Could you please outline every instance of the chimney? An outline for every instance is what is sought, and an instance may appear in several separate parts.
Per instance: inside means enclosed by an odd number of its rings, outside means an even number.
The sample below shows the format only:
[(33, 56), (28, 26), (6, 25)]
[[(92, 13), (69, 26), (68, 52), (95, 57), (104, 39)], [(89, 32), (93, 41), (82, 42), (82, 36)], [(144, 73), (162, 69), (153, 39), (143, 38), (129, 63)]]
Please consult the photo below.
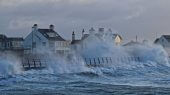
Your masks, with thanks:
[(72, 35), (72, 41), (76, 40), (75, 39), (75, 34), (73, 30)]
[(51, 24), (49, 27), (50, 30), (54, 30), (54, 25)]
[(33, 24), (35, 25), (31, 28), (34, 28), (34, 32), (36, 30), (38, 30), (38, 25), (37, 24)]
[(32, 30), (33, 32), (35, 29), (33, 25)]
[(82, 37), (84, 37), (85, 30), (83, 28), (82, 33)]

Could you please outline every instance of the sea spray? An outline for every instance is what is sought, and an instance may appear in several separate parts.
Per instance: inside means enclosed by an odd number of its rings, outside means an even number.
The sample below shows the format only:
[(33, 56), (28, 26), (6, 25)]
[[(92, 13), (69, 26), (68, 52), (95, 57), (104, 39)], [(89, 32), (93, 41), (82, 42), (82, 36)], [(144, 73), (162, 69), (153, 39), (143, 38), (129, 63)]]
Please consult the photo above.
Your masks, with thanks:
[[(154, 45), (149, 45), (142, 43), (137, 45), (127, 46), (117, 46), (111, 39), (108, 35), (103, 37), (102, 40), (98, 38), (94, 35), (90, 35), (88, 39), (87, 39), (82, 43), (86, 45), (87, 46), (80, 51), (81, 52), (76, 52), (76, 51), (71, 53), (71, 58), (67, 58), (67, 56), (57, 56), (51, 52), (50, 51), (48, 55), (44, 55), (47, 61), (46, 65), (47, 65), (46, 69), (45, 70), (41, 70), (41, 73), (57, 74), (72, 73), (91, 72), (101, 74), (106, 71), (108, 72), (110, 69), (110, 73), (115, 73), (121, 69), (123, 71), (134, 70), (143, 68), (152, 67), (158, 68), (158, 64), (159, 65), (169, 66), (168, 59), (168, 57), (166, 53), (162, 47)], [(31, 71), (21, 71), (21, 64), (17, 58), (11, 57), (7, 54), (6, 57), (8, 56), (8, 60), (7, 58), (5, 59), (1, 57), (1, 62), (0, 64), (2, 69), (1, 69), (0, 73), (1, 75), (16, 74), (19, 72), (26, 73), (30, 72), (33, 74), (38, 72), (40, 72), (35, 70)], [(106, 66), (103, 63), (103, 67), (88, 67), (86, 63), (85, 62), (84, 58), (96, 58), (99, 57), (112, 57), (116, 60), (112, 60), (112, 63), (107, 63), (110, 64)], [(132, 61), (128, 61), (127, 57), (134, 57), (140, 57), (140, 62)], [(124, 58), (127, 59), (122, 62), (115, 59), (119, 58)]]
[[(81, 49), (81, 51), (79, 50), (81, 52), (77, 52), (84, 58), (102, 58), (109, 57), (113, 58), (112, 63), (109, 63), (109, 68), (130, 68), (128, 69), (135, 68), (143, 68), (146, 66), (151, 66), (156, 67), (154, 66), (160, 65), (169, 66), (169, 62), (168, 61), (169, 59), (167, 54), (163, 48), (163, 47), (152, 44), (146, 43), (141, 43), (133, 44), (128, 46), (124, 46), (116, 45), (112, 39), (111, 41), (111, 37), (110, 35), (106, 35), (101, 38), (101, 39), (97, 36), (93, 34), (92, 33), (89, 37), (82, 42), (85, 47), (86, 48)], [(130, 57), (137, 57), (139, 58), (138, 61), (129, 61), (128, 58)], [(117, 59), (122, 59), (123, 57), (123, 62)], [(104, 63), (103, 65), (105, 65)]]
[(3, 76), (7, 76), (16, 74), (20, 74), (22, 71), (21, 65), (21, 61), (12, 54), (5, 54), (1, 53), (0, 60), (0, 77)]
[(147, 64), (148, 62), (148, 64), (151, 63), (155, 63), (155, 65), (158, 64), (167, 65), (165, 66), (170, 66), (168, 60), (169, 60), (168, 55), (164, 49), (163, 48), (163, 47), (156, 45), (151, 44), (153, 45), (139, 44), (134, 46), (125, 47), (127, 53), (133, 56), (139, 56), (142, 62)]
[[(23, 91), (30, 89), (36, 90), (43, 89), (52, 89), (56, 90), (58, 88), (65, 88), (64, 86), (69, 84), (70, 85), (66, 87), (72, 87), (70, 86), (76, 87), (76, 85), (79, 89), (79, 84), (85, 84), (83, 87), (84, 87), (88, 86), (86, 84), (89, 83), (104, 84), (115, 85), (150, 86), (166, 86), (170, 87), (169, 83), (170, 77), (169, 79), (170, 69), (165, 63), (161, 63), (165, 61), (167, 58), (167, 56), (165, 52), (162, 47), (151, 45), (152, 46), (142, 45), (128, 47), (118, 46), (114, 46), (107, 44), (102, 44), (102, 46), (99, 45), (95, 46), (95, 44), (91, 44), (92, 48), (88, 48), (77, 54), (78, 53), (72, 53), (71, 58), (61, 57), (52, 54), (44, 56), (50, 60), (47, 60), (47, 68), (42, 70), (37, 70), (21, 71), (22, 73), (16, 75), (16, 72), (11, 69), (10, 70), (12, 71), (6, 70), (2, 70), (6, 72), (7, 72), (6, 75), (10, 75), (10, 73), (15, 75), (15, 77), (5, 80), (1, 80), (0, 83), (2, 85), (7, 85), (5, 89), (9, 89), (13, 88), (20, 87), (20, 89), (18, 88), (20, 90), (23, 89)], [(85, 63), (83, 58), (86, 57), (104, 57), (108, 56), (115, 57), (120, 57), (125, 56), (123, 57), (132, 56), (139, 56), (139, 55), (143, 57), (148, 56), (145, 60), (143, 58), (141, 62), (134, 62), (136, 61), (129, 62), (127, 61), (123, 62), (113, 61), (113, 63), (109, 63), (112, 65), (101, 67), (87, 67)], [(22, 65), (18, 64), (13, 65), (14, 61), (8, 60), (10, 59), (0, 58), (4, 60), (6, 64), (1, 65), (3, 68), (10, 67), (14, 68), (16, 65), (16, 67), (20, 67)], [(163, 57), (160, 57), (160, 59), (156, 60), (159, 56), (161, 53)], [(97, 52), (97, 56), (94, 54)], [(21, 70), (19, 69), (13, 69), (16, 70)], [(98, 52), (100, 50), (103, 52)], [(10, 64), (7, 66), (5, 65)], [(2, 73), (5, 74), (3, 71)], [(93, 56), (91, 54), (92, 52)]]
[(56, 56), (52, 54), (50, 54), (50, 57), (48, 61), (47, 68), (50, 72), (55, 74), (56, 72), (56, 74), (71, 73), (76, 73), (89, 71), (89, 68), (85, 66), (83, 59), (80, 57), (78, 57), (74, 55), (70, 56), (72, 57), (71, 60), (65, 57), (62, 57)]

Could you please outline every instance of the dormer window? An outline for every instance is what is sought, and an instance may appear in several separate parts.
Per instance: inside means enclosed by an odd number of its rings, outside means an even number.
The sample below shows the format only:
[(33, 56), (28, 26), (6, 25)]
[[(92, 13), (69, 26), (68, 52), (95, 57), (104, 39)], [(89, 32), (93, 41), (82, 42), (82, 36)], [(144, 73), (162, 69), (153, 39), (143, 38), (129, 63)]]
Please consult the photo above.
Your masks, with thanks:
[(51, 32), (47, 34), (49, 35), (47, 36), (52, 37), (56, 37), (56, 33), (52, 32)]
[(46, 46), (46, 42), (41, 43), (44, 45), (42, 46)]

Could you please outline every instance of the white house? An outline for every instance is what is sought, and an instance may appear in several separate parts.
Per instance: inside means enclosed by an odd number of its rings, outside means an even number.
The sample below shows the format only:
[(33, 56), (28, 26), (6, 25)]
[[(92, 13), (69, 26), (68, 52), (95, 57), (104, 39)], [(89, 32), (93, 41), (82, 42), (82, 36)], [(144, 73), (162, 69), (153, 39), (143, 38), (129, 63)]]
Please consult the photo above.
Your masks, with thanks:
[(24, 49), (23, 45), (24, 39), (21, 37), (7, 37), (6, 35), (0, 34), (0, 51), (3, 52), (4, 55), (5, 53), (8, 54), (15, 54), (19, 56), (23, 56), (22, 55), (24, 51)]
[(94, 27), (93, 29), (92, 27), (89, 31), (89, 34), (85, 33), (85, 31), (83, 28), (82, 34), (82, 38), (80, 40), (76, 40), (75, 38), (75, 34), (73, 31), (72, 37), (72, 41), (71, 43), (72, 49), (78, 50), (82, 51), (80, 50), (85, 49), (88, 47), (86, 46), (90, 44), (89, 40), (90, 41), (95, 41), (96, 44), (97, 42), (100, 43), (105, 41), (106, 40), (107, 40), (114, 44), (119, 45), (121, 44), (123, 39), (122, 38), (119, 34), (112, 33), (111, 29), (110, 29), (107, 31), (104, 30), (104, 28), (99, 28), (98, 31), (95, 31)]
[(6, 48), (9, 49), (14, 50), (18, 50), (16, 49), (20, 50), (19, 49), (21, 50), (24, 49), (23, 46), (24, 39), (20, 37), (11, 37), (7, 38)]
[(154, 42), (155, 44), (159, 44), (162, 45), (169, 55), (170, 55), (170, 35), (162, 35), (161, 37), (156, 39)]
[(123, 45), (124, 46), (132, 46), (143, 45), (145, 43), (141, 43), (137, 41), (133, 41), (133, 40)]
[(24, 43), (25, 53), (46, 53), (50, 52), (58, 54), (64, 54), (68, 52), (69, 52), (69, 47), (70, 41), (67, 41), (63, 38), (56, 32), (55, 33), (54, 26), (52, 25), (50, 25), (48, 29), (42, 29), (38, 28), (38, 25), (36, 24), (34, 24), (33, 28), (32, 26), (32, 31), (25, 39)]
[(8, 37), (4, 35), (0, 34), (0, 50), (18, 50), (23, 49), (23, 45), (24, 39), (21, 37)]
[(2, 50), (6, 49), (6, 47), (7, 37), (5, 35), (1, 34), (0, 35), (0, 50)]

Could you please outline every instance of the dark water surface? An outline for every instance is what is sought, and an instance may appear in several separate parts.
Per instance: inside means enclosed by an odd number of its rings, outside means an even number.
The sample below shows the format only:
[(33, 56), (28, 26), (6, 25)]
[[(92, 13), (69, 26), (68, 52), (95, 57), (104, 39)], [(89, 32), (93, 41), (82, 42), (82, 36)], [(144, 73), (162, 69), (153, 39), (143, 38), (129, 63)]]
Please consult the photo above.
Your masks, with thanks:
[[(156, 76), (151, 76), (153, 74), (149, 74), (148, 76), (144, 76), (142, 72), (140, 76), (138, 72), (132, 73), (131, 71), (127, 71), (125, 72), (117, 70), (117, 72), (113, 73), (105, 72), (101, 74), (99, 74), (91, 72), (75, 73), (67, 74), (52, 74), (44, 73), (44, 71), (40, 71), (36, 73), (31, 73), (37, 71), (30, 71), (30, 72), (18, 75), (8, 76), (4, 77), (0, 79), (0, 95), (170, 95), (170, 88), (169, 84), (170, 84), (169, 76), (161, 76), (161, 78)], [(132, 75), (128, 75), (126, 74), (130, 72), (131, 72)], [(135, 74), (139, 76), (133, 76), (135, 75)]]

